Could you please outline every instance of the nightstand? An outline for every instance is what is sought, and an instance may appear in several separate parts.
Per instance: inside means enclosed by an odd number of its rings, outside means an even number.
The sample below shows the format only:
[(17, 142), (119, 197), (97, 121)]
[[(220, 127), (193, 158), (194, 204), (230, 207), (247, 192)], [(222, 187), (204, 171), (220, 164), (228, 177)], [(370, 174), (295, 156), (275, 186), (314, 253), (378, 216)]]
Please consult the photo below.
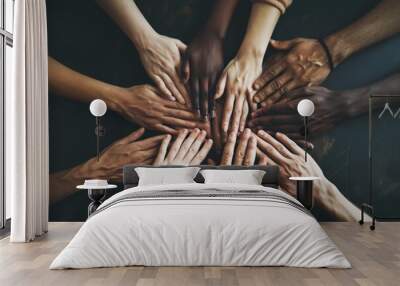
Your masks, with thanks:
[(311, 210), (313, 206), (313, 183), (315, 180), (319, 180), (319, 177), (290, 177), (289, 179), (293, 181), (296, 181), (297, 185), (297, 200), (303, 204), (306, 209)]
[(93, 213), (94, 213), (104, 200), (106, 196), (108, 188), (109, 189), (113, 189), (118, 187), (116, 185), (108, 184), (106, 180), (85, 180), (85, 183), (76, 187), (78, 189), (86, 189), (88, 192), (88, 196), (91, 201), (91, 202), (88, 207), (88, 217)]

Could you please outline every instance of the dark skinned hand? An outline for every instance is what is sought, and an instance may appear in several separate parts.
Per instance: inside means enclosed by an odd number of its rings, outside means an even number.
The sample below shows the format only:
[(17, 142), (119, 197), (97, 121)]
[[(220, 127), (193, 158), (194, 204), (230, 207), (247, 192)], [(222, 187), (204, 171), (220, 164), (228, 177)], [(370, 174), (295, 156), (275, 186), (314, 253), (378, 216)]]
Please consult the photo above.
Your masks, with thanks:
[(286, 97), (271, 107), (263, 107), (252, 113), (252, 118), (249, 122), (249, 126), (257, 129), (268, 130), (274, 133), (278, 131), (286, 134), (293, 139), (298, 139), (303, 137), (304, 123), (297, 111), (297, 104), (303, 99), (307, 98), (314, 102), (315, 106), (315, 113), (309, 118), (309, 129), (310, 133), (325, 131), (334, 127), (336, 123), (347, 118), (347, 104), (351, 102), (351, 97), (339, 92), (333, 91), (323, 87), (317, 86), (301, 88), (288, 93)]
[(318, 85), (324, 81), (331, 72), (326, 52), (318, 41), (314, 39), (296, 38), (296, 39), (285, 41), (279, 41), (271, 40), (271, 46), (283, 52), (277, 54), (267, 61), (263, 72), (254, 83), (253, 87), (256, 91), (254, 98), (254, 102), (259, 103), (264, 107), (268, 107), (279, 100), (288, 92), (300, 87)]
[(223, 68), (224, 62), (222, 38), (214, 33), (200, 33), (189, 46), (184, 56), (182, 69), (184, 81), (188, 83), (191, 93), (194, 108), (198, 116), (202, 116), (206, 120), (211, 114), (211, 118), (215, 116), (214, 95), (215, 84)]

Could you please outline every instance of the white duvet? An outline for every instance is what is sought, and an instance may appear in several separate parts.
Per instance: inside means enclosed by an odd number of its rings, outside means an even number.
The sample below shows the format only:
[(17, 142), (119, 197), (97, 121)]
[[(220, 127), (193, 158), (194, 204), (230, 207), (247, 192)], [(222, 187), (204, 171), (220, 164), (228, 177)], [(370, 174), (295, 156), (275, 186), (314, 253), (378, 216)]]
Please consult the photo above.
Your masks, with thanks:
[(280, 201), (241, 197), (192, 197), (154, 198), (134, 200), (120, 200), (138, 192), (152, 191), (185, 190), (204, 192), (208, 190), (227, 191), (264, 191), (287, 199), (298, 204), (296, 200), (279, 190), (260, 186), (229, 184), (179, 184), (181, 185), (144, 186), (128, 189), (111, 197), (100, 206), (98, 213), (89, 218), (72, 240), (51, 264), (49, 269), (105, 267), (136, 265), (155, 266), (281, 266), (349, 268), (350, 264), (312, 216), (289, 204)]

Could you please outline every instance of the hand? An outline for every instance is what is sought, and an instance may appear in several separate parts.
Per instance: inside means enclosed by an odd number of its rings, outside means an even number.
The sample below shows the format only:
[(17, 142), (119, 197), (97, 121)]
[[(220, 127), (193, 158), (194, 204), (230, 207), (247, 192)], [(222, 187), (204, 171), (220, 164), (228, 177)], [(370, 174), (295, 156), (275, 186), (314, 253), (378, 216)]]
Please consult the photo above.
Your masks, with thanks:
[(222, 70), (224, 62), (222, 38), (217, 35), (217, 34), (209, 32), (203, 32), (195, 38), (186, 51), (182, 67), (183, 76), (185, 81), (189, 83), (192, 99), (196, 113), (202, 116), (207, 119), (210, 111), (211, 117), (215, 116), (213, 92), (215, 88), (216, 81)]
[(276, 133), (276, 138), (263, 131), (258, 131), (257, 135), (257, 145), (263, 154), (264, 154), (270, 159), (268, 164), (278, 165), (280, 170), (279, 175), (279, 180), (281, 188), (293, 196), (296, 196), (296, 186), (293, 181), (289, 180), (289, 177), (304, 176), (312, 176), (324, 179), (324, 174), (318, 165), (311, 156), (307, 156), (307, 162), (305, 162), (304, 155), (304, 150), (300, 148), (297, 144), (282, 133)]
[(298, 115), (297, 108), (298, 103), (303, 99), (307, 98), (314, 102), (316, 107), (315, 112), (309, 119), (308, 129), (310, 133), (322, 132), (333, 128), (338, 122), (347, 118), (349, 114), (347, 110), (356, 104), (352, 99), (352, 95), (341, 92), (334, 91), (318, 86), (301, 88), (290, 92), (282, 99), (277, 103), (270, 107), (263, 107), (252, 113), (252, 118), (249, 122), (248, 125), (257, 129), (262, 129), (274, 132), (279, 131), (287, 135), (293, 139), (302, 139), (304, 132), (304, 123), (301, 117)]
[(217, 84), (215, 99), (220, 98), (225, 92), (225, 100), (221, 126), (222, 124), (222, 131), (223, 141), (225, 142), (227, 137), (227, 133), (242, 131), (244, 130), (245, 124), (249, 109), (245, 104), (247, 96), (251, 109), (255, 110), (255, 105), (251, 104), (252, 102), (253, 90), (251, 86), (255, 79), (261, 74), (262, 68), (261, 60), (252, 56), (246, 56), (244, 57), (237, 57), (230, 61), (230, 62), (224, 70)]
[(320, 43), (314, 39), (297, 38), (289, 41), (277, 41), (271, 40), (272, 47), (286, 52), (277, 55), (273, 57), (266, 63), (266, 67), (261, 76), (254, 82), (253, 87), (257, 92), (253, 100), (265, 107), (269, 107), (288, 92), (297, 88), (306, 86), (317, 85), (323, 82), (331, 72), (328, 62), (327, 55)]
[(163, 135), (152, 137), (138, 141), (146, 129), (142, 128), (115, 142), (109, 146), (101, 153), (99, 161), (97, 161), (97, 157), (93, 158), (81, 165), (71, 170), (68, 175), (82, 179), (92, 178), (107, 179), (119, 183), (122, 181), (122, 169), (124, 165), (133, 164), (151, 164), (156, 156), (160, 145), (165, 136)]
[[(212, 146), (213, 142), (211, 139), (206, 140), (206, 131), (200, 131), (198, 128), (190, 132), (185, 129), (180, 131), (175, 141), (174, 141), (170, 147), (171, 139), (171, 135), (167, 135), (162, 142), (160, 147), (156, 158), (153, 164), (156, 165), (200, 165), (206, 157), (210, 150)], [(169, 146), (169, 150), (167, 150)]]
[(186, 45), (179, 40), (155, 33), (155, 34), (147, 39), (146, 44), (139, 47), (138, 49), (140, 57), (146, 71), (161, 92), (163, 96), (170, 100), (174, 101), (176, 100), (180, 103), (189, 105), (190, 103), (186, 89), (178, 74), (181, 63), (181, 55), (186, 49)]
[(179, 103), (170, 101), (162, 98), (157, 90), (153, 87), (149, 85), (141, 85), (128, 88), (119, 88), (112, 98), (115, 104), (110, 104), (111, 108), (129, 120), (133, 121), (146, 128), (172, 134), (177, 134), (177, 128), (187, 128), (192, 129), (202, 125), (203, 123), (198, 122), (195, 114), (187, 109), (189, 108)]
[(257, 145), (257, 140), (255, 136), (250, 129), (246, 129), (241, 133), (237, 147), (236, 142), (239, 135), (235, 132), (231, 132), (229, 135), (226, 143), (223, 150), (223, 153), (220, 165), (237, 165), (249, 166), (254, 165), (256, 157)]

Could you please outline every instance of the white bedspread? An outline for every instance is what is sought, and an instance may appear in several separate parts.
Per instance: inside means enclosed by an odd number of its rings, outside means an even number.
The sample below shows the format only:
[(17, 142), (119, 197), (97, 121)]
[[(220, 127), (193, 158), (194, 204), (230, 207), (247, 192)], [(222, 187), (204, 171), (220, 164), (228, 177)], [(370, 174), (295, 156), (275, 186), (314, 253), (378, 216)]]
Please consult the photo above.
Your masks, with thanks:
[(349, 268), (350, 264), (313, 217), (297, 207), (279, 200), (248, 197), (197, 197), (145, 198), (129, 200), (129, 195), (145, 191), (189, 190), (203, 192), (212, 191), (262, 191), (284, 198), (289, 202), (300, 204), (296, 200), (279, 190), (260, 186), (248, 185), (213, 184), (182, 184), (176, 185), (137, 187), (126, 190), (111, 197), (101, 205), (97, 213), (88, 219), (68, 245), (51, 264), (50, 269), (104, 267), (135, 265), (156, 266), (203, 266), (207, 265), (222, 266), (281, 266)]

